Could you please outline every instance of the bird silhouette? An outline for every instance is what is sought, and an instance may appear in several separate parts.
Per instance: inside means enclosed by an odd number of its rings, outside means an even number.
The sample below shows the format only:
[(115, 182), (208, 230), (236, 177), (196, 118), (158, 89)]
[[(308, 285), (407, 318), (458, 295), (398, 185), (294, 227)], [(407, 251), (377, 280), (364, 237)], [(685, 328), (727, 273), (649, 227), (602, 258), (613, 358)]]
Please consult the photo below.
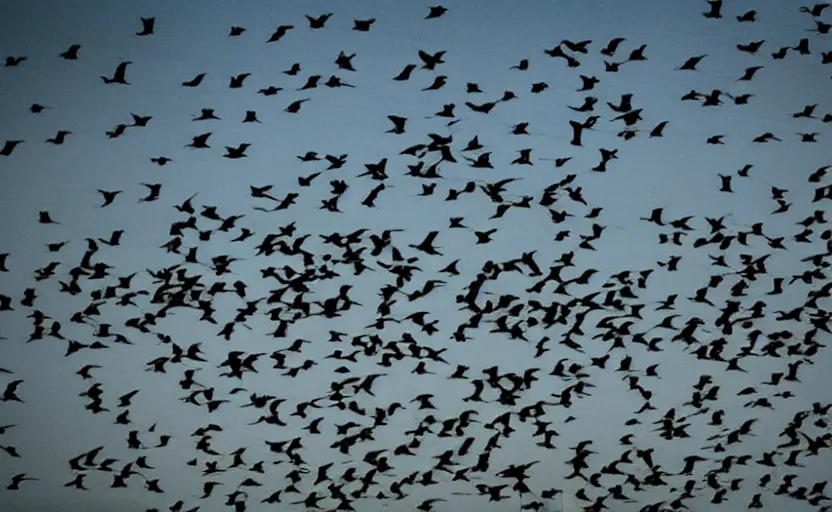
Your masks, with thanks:
[(112, 77), (100, 76), (105, 84), (114, 84), (131, 85), (126, 80), (126, 76), (127, 66), (133, 62), (130, 61), (124, 61), (119, 64), (116, 68)]
[(81, 47), (81, 44), (72, 44), (66, 51), (62, 52), (59, 56), (66, 60), (78, 60), (78, 53)]
[(141, 20), (142, 26), (142, 30), (136, 33), (137, 36), (146, 36), (150, 35), (154, 33), (155, 17), (142, 17)]

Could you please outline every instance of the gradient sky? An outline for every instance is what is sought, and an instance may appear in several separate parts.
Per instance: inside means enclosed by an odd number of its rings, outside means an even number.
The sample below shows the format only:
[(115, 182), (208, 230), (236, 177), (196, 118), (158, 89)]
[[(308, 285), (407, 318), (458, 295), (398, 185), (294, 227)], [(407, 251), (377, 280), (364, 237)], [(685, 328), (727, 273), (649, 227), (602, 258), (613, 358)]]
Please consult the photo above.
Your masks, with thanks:
[[(592, 503), (575, 498), (584, 481), (564, 479), (576, 443), (592, 439), (589, 475), (617, 459), (626, 449), (617, 440), (631, 432), (636, 449), (654, 448), (653, 460), (669, 473), (679, 472), (687, 455), (707, 456), (692, 477), (667, 476), (668, 486), (624, 491), (636, 502), (605, 501), (612, 511), (628, 511), (680, 496), (686, 478), (698, 479), (695, 497), (683, 501), (692, 510), (744, 510), (754, 493), (762, 493), (765, 510), (819, 510), (808, 503), (772, 493), (786, 473), (798, 475), (792, 489), (827, 479), (832, 462), (828, 450), (799, 460), (804, 467), (765, 468), (752, 462), (784, 441), (779, 435), (797, 413), (829, 398), (829, 351), (824, 348), (800, 369), (800, 382), (761, 385), (798, 356), (743, 358), (744, 373), (725, 371), (725, 363), (696, 360), (690, 349), (661, 330), (647, 334), (665, 337), (661, 352), (648, 352), (625, 336), (626, 349), (612, 350), (605, 370), (590, 366), (611, 344), (593, 338), (603, 313), (590, 313), (579, 338), (584, 354), (559, 345), (567, 326), (527, 328), (528, 343), (495, 333), (485, 320), (464, 345), (448, 338), (469, 316), (454, 301), (487, 261), (504, 262), (532, 250), (544, 273), (563, 252), (575, 251), (575, 267), (562, 271), (563, 278), (598, 269), (587, 285), (568, 288), (576, 297), (599, 291), (619, 271), (655, 269), (637, 300), (647, 305), (630, 332), (645, 332), (667, 316), (654, 308), (670, 294), (678, 294), (676, 326), (696, 315), (706, 320), (698, 339), (706, 344), (722, 334), (713, 325), (719, 310), (687, 300), (722, 268), (710, 266), (716, 247), (692, 248), (692, 242), (710, 232), (704, 217), (721, 217), (732, 233), (762, 221), (768, 237), (782, 236), (787, 250), (772, 249), (761, 239), (722, 252), (738, 271), (740, 254), (769, 255), (768, 274), (749, 282), (742, 308), (764, 299), (768, 314), (753, 326), (766, 334), (787, 329), (800, 341), (812, 325), (776, 321), (774, 311), (798, 308), (824, 281), (788, 283), (809, 268), (801, 258), (827, 250), (818, 224), (809, 244), (792, 241), (801, 220), (831, 203), (811, 201), (817, 186), (806, 178), (829, 160), (830, 123), (820, 120), (832, 111), (832, 66), (820, 63), (832, 44), (795, 2), (726, 1), (722, 19), (705, 19), (706, 2), (597, 1), (449, 2), (444, 17), (425, 20), (431, 3), (367, 1), (247, 2), (50, 2), (35, 0), (7, 5), (0, 23), (1, 56), (28, 57), (18, 66), (0, 68), (0, 141), (25, 140), (8, 156), (0, 156), (0, 253), (9, 253), (0, 281), (0, 294), (12, 297), (14, 310), (0, 313), (0, 364), (0, 385), (23, 378), (18, 394), (26, 403), (0, 402), (0, 424), (18, 425), (0, 436), (0, 446), (16, 446), (20, 459), (0, 451), (0, 483), (21, 472), (39, 479), (0, 495), (0, 510), (165, 510), (181, 499), (185, 509), (224, 510), (224, 496), (250, 475), (265, 485), (249, 491), (248, 510), (267, 510), (260, 500), (286, 485), (291, 464), (264, 443), (303, 436), (303, 456), (312, 472), (298, 486), (302, 494), (284, 494), (280, 510), (303, 510), (299, 502), (312, 490), (316, 468), (331, 461), (333, 478), (353, 466), (363, 475), (372, 467), (360, 460), (368, 450), (395, 449), (426, 414), (410, 401), (421, 392), (435, 394), (433, 416), (442, 421), (473, 407), (483, 423), (559, 392), (570, 383), (548, 374), (560, 358), (586, 366), (593, 389), (570, 408), (546, 407), (557, 450), (539, 448), (534, 425), (512, 419), (513, 432), (491, 456), (491, 470), (466, 484), (436, 471), (440, 486), (409, 488), (406, 501), (356, 500), (355, 510), (410, 510), (427, 498), (439, 497), (434, 510), (515, 511), (522, 505), (518, 494), (496, 504), (477, 494), (474, 484), (511, 483), (495, 475), (507, 466), (538, 460), (527, 483), (535, 493), (556, 486), (564, 498), (546, 502), (551, 510), (577, 510)], [(215, 334), (244, 304), (231, 294), (216, 298), (217, 327), (199, 321), (196, 314), (178, 309), (153, 327), (183, 348), (200, 341), (207, 360), (194, 379), (215, 389), (215, 397), (232, 400), (213, 412), (180, 401), (183, 365), (169, 364), (167, 374), (147, 372), (145, 362), (170, 354), (170, 346), (124, 325), (125, 320), (158, 309), (138, 296), (139, 309), (105, 305), (98, 319), (134, 343), (64, 356), (67, 342), (47, 336), (31, 343), (31, 308), (20, 304), (25, 288), (37, 288), (35, 308), (61, 323), (64, 337), (91, 344), (94, 330), (68, 320), (90, 302), (89, 293), (134, 272), (133, 290), (154, 288), (147, 270), (182, 263), (182, 256), (163, 251), (171, 223), (187, 218), (172, 208), (195, 193), (194, 206), (214, 205), (221, 216), (244, 215), (234, 229), (201, 242), (189, 231), (182, 248), (196, 246), (202, 262), (219, 253), (241, 258), (219, 279), (203, 266), (187, 264), (188, 274), (205, 273), (202, 283), (245, 281), (251, 298), (267, 297), (277, 283), (261, 279), (260, 268), (304, 265), (294, 256), (255, 257), (254, 247), (267, 234), (294, 221), (308, 251), (341, 257), (317, 235), (395, 229), (393, 244), (422, 269), (404, 289), (411, 293), (433, 278), (448, 284), (419, 302), (399, 296), (393, 318), (425, 309), (440, 331), (429, 337), (408, 321), (377, 333), (388, 343), (409, 330), (421, 345), (447, 349), (446, 364), (427, 362), (434, 375), (412, 375), (413, 357), (380, 368), (378, 355), (349, 364), (352, 376), (385, 373), (375, 384), (376, 397), (356, 397), (369, 410), (398, 401), (406, 406), (347, 457), (331, 449), (336, 424), (373, 420), (333, 409), (311, 410), (308, 420), (289, 416), (297, 403), (327, 394), (341, 362), (322, 357), (353, 346), (328, 342), (330, 329), (358, 336), (377, 318), (378, 289), (395, 280), (365, 250), (365, 263), (374, 270), (352, 277), (350, 267), (336, 266), (341, 278), (316, 284), (306, 300), (324, 300), (346, 283), (357, 306), (336, 320), (315, 317), (293, 324), (286, 339), (273, 339), (266, 306), (227, 342)], [(516, 407), (462, 402), (472, 386), (445, 378), (464, 363), (473, 379), (494, 364), (504, 373), (540, 367), (539, 379)], [(84, 492), (62, 486), (75, 477), (66, 461), (101, 444), (116, 469), (144, 454), (165, 494), (147, 492), (140, 477), (131, 477), (128, 489), (111, 489), (108, 473), (89, 471)], [(709, 414), (690, 417), (689, 439), (662, 440), (653, 425), (671, 408), (688, 417), (692, 387), (706, 373), (720, 386), (719, 400), (707, 406), (726, 411), (724, 427), (707, 426)], [(288, 360), (289, 367), (313, 358), (319, 365), (293, 379), (271, 370), (267, 355), (240, 381), (219, 377), (217, 366), (231, 350), (271, 353), (299, 338), (312, 341)], [(404, 175), (417, 158), (398, 153), (411, 145), (431, 142), (426, 134), (452, 135), (457, 164), (443, 163), (434, 196), (420, 197), (422, 180)], [(266, 460), (266, 476), (235, 468), (211, 477), (223, 483), (210, 499), (200, 500), (205, 455), (195, 450), (194, 430), (210, 422), (225, 428), (211, 437), (220, 468), (232, 463), (230, 452), (244, 446), (247, 465)], [(463, 438), (426, 435), (415, 457), (389, 457), (394, 470), (377, 476), (372, 495), (412, 472), (429, 470), (443, 451), (458, 448)], [(58, 291), (87, 248), (85, 238), (106, 238), (115, 229), (125, 230), (120, 247), (101, 246), (95, 258), (114, 267), (103, 281), (80, 280), (84, 293), (73, 297)], [(444, 201), (449, 189), (519, 177), (506, 186), (505, 201), (534, 196), (532, 209), (511, 208), (503, 218), (490, 220), (496, 206), (484, 193), (464, 194), (456, 202)], [(550, 285), (538, 297), (525, 292), (535, 278), (506, 272), (484, 286), (479, 305), (507, 293), (544, 302), (569, 300)], [(753, 456), (719, 481), (744, 478), (740, 489), (715, 506), (704, 474), (727, 454)], [(280, 412), (289, 427), (248, 426), (260, 412), (244, 406), (249, 393), (228, 394), (235, 386), (287, 399)], [(573, 173), (588, 207), (561, 196), (551, 208), (575, 215), (557, 226), (538, 202), (543, 189)], [(683, 246), (659, 243), (659, 234), (674, 231), (638, 220), (663, 206), (665, 221), (693, 215)], [(589, 95), (597, 97), (598, 125), (583, 134), (583, 147), (571, 146), (569, 121), (587, 117), (570, 109)], [(633, 140), (617, 136), (623, 125), (606, 105), (628, 93), (643, 116)], [(645, 402), (614, 369), (627, 354), (655, 409), (639, 416), (640, 426), (623, 425)], [(704, 108), (699, 101), (680, 101), (689, 90), (753, 94), (748, 104)], [(713, 437), (752, 418), (759, 418), (750, 436), (721, 455), (708, 449)], [(612, 37), (626, 37), (612, 60), (621, 61), (642, 44), (648, 60), (624, 64), (617, 73), (605, 72), (600, 50)], [(298, 192), (297, 205), (267, 214), (252, 208), (272, 204), (250, 196), (250, 187), (272, 184), (275, 197)], [(543, 53), (563, 40), (592, 40), (577, 69)], [(296, 181), (327, 166), (295, 158), (309, 151), (349, 157), (343, 169), (325, 172), (304, 189)], [(387, 157), (387, 186), (371, 209), (360, 203), (378, 183), (356, 175)], [(491, 154), (494, 169), (471, 169), (460, 152), (475, 134)], [(407, 63), (420, 64), (418, 50), (447, 53), (435, 71), (416, 68), (408, 82), (391, 81)], [(478, 440), (460, 464), (472, 466), (494, 431), (473, 423), (465, 434)], [(334, 178), (349, 182), (338, 214), (319, 209)], [(91, 414), (79, 394), (100, 381), (107, 413)], [(104, 134), (133, 114), (153, 116), (149, 123), (112, 140)], [(155, 446), (159, 435), (172, 436), (165, 449), (128, 450), (125, 438), (135, 428), (146, 445)], [(119, 396), (135, 389), (129, 426), (114, 424)], [(518, 95), (483, 116), (463, 104), (498, 100), (506, 90)], [(128, 86), (103, 84), (121, 60), (129, 60)], [(436, 229), (439, 257), (408, 248)], [(811, 56), (792, 51), (778, 61), (770, 53), (809, 37)], [(607, 227), (592, 251), (577, 248), (596, 222)], [(726, 360), (747, 343), (745, 328), (727, 337)], [(785, 188), (789, 211), (775, 216), (771, 187)], [(250, 143), (245, 160), (224, 159), (222, 147)], [(608, 474), (601, 489), (585, 486), (592, 501), (625, 478)], [(602, 148), (619, 152), (604, 173), (593, 172)], [(723, 308), (736, 275), (707, 296)], [(193, 136), (211, 131), (210, 149), (185, 149)], [(324, 29), (312, 30), (303, 16), (334, 13)], [(143, 183), (163, 183), (159, 200), (145, 204)], [(634, 453), (626, 470), (643, 479), (651, 471)], [(338, 52), (354, 53), (355, 72), (336, 69)], [(388, 115), (408, 117), (406, 134), (391, 134)], [(33, 272), (57, 261), (56, 276), (35, 283)], [(140, 38), (141, 16), (155, 16), (155, 34)], [(490, 244), (476, 246), (475, 231), (499, 228)], [(766, 40), (756, 56), (739, 52), (736, 44)], [(369, 33), (351, 31), (354, 19), (377, 18)], [(510, 165), (524, 147), (532, 149), (532, 166)], [(706, 55), (695, 72), (675, 69), (694, 55)], [(295, 26), (279, 43), (264, 43), (284, 23)], [(601, 79), (593, 91), (579, 92), (581, 74)], [(785, 277), (785, 293), (767, 297), (774, 276)], [(751, 398), (768, 397), (774, 409), (742, 407)], [(431, 116), (453, 102), (458, 122)], [(229, 89), (229, 76), (251, 72), (242, 89)], [(87, 363), (101, 365), (86, 382), (74, 373)], [(213, 108), (220, 121), (193, 122), (203, 108)], [(124, 191), (104, 210), (99, 190)], [(315, 73), (323, 77), (317, 90), (296, 91)], [(256, 234), (244, 243), (229, 243), (244, 225)], [(682, 257), (677, 273), (658, 266), (674, 254)], [(312, 436), (301, 428), (320, 416), (322, 435)], [(72, 44), (81, 44), (78, 61), (58, 58)], [(733, 176), (733, 194), (720, 192), (720, 174)], [(459, 216), (471, 230), (447, 230), (448, 218)], [(748, 66), (764, 66), (751, 81), (736, 81)], [(550, 336), (549, 351), (535, 360), (534, 344)], [(333, 73), (356, 88), (322, 86)], [(740, 24), (735, 16), (756, 8), (758, 21)], [(282, 109), (302, 98), (311, 98), (295, 116)], [(59, 130), (71, 131), (63, 145), (45, 144)], [(200, 73), (208, 74), (197, 89), (179, 85)], [(45, 209), (59, 225), (38, 225), (38, 212)], [(813, 103), (817, 119), (790, 117)], [(760, 144), (751, 140), (766, 131), (783, 140)], [(438, 272), (458, 257), (459, 277)], [(803, 431), (814, 437), (824, 434), (811, 417)], [(437, 91), (423, 91), (440, 74), (448, 83)], [(662, 138), (647, 136), (661, 120), (668, 122)], [(528, 122), (529, 136), (509, 133), (519, 122)], [(247, 110), (255, 110), (261, 123), (241, 123)], [(818, 132), (816, 144), (801, 142), (800, 132)], [(271, 84), (284, 89), (274, 96), (256, 94)], [(46, 243), (69, 242), (58, 253), (47, 252)], [(724, 134), (724, 145), (706, 145), (707, 137)], [(604, 207), (598, 219), (584, 218), (590, 207)], [(774, 475), (767, 490), (756, 486), (765, 473)], [(282, 73), (298, 61), (303, 70), (295, 77)], [(227, 37), (232, 24), (248, 29), (238, 37)], [(530, 94), (531, 83), (547, 82), (543, 93)], [(484, 93), (466, 94), (467, 82), (476, 82)], [(149, 160), (162, 155), (173, 160), (161, 168)], [(750, 385), (760, 392), (753, 397), (736, 395)], [(201, 231), (220, 226), (200, 216)], [(745, 164), (754, 164), (747, 178), (735, 175)], [(657, 363), (659, 380), (642, 372)], [(815, 340), (828, 345), (831, 336), (820, 330)], [(526, 58), (529, 70), (509, 69)], [(33, 102), (50, 108), (33, 115)], [(572, 157), (558, 169), (553, 159)], [(378, 260), (390, 263), (389, 248)], [(788, 389), (794, 398), (773, 396)]]

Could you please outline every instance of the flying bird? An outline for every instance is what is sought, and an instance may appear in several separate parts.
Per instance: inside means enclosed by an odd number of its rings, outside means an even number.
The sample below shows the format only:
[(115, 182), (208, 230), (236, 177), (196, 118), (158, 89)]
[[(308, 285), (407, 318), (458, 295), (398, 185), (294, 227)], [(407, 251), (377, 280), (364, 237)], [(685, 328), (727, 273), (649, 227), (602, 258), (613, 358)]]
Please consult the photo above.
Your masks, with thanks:
[(126, 80), (126, 76), (127, 66), (133, 62), (130, 61), (122, 61), (116, 68), (114, 73), (112, 77), (100, 76), (105, 84), (114, 84), (131, 85)]
[(142, 30), (140, 32), (136, 32), (136, 36), (146, 36), (150, 35), (154, 33), (155, 17), (141, 17)]

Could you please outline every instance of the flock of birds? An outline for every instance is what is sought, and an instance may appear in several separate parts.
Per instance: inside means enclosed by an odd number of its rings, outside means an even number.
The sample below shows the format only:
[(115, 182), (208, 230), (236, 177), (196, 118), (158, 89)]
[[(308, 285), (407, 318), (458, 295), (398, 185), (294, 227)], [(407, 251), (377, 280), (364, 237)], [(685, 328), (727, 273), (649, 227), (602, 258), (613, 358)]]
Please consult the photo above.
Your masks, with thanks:
[[(647, 114), (633, 93), (599, 102), (597, 85), (614, 81), (617, 71), (647, 62), (648, 46), (617, 36), (609, 41), (565, 41), (522, 59), (506, 72), (521, 73), (552, 59), (573, 75), (584, 104), (569, 107), (577, 119), (559, 122), (570, 133), (556, 149), (551, 184), (525, 196), (512, 190), (522, 179), (523, 166), (542, 166), (530, 147), (505, 152), (473, 135), (462, 140), (448, 131), (460, 121), (460, 110), (481, 118), (550, 87), (543, 81), (481, 101), (479, 84), (467, 82), (463, 104), (448, 103), (428, 115), (436, 130), (395, 154), (360, 163), (320, 148), (297, 155), (298, 183), (245, 184), (254, 210), (243, 213), (196, 203), (200, 194), (166, 198), (164, 181), (141, 180), (139, 203), (178, 212), (159, 250), (177, 262), (159, 269), (110, 264), (130, 227), (76, 240), (48, 239), (49, 264), (34, 270), (34, 283), (17, 295), (4, 286), (3, 273), (23, 273), (31, 256), (9, 249), (0, 255), (0, 324), (31, 323), (29, 339), (5, 339), (1, 344), (63, 343), (67, 365), (76, 365), (86, 412), (123, 429), (127, 447), (90, 446), (68, 460), (65, 487), (93, 492), (100, 486), (146, 489), (169, 500), (164, 510), (255, 510), (270, 506), (339, 511), (365, 510), (369, 499), (398, 510), (401, 500), (421, 511), (457, 510), (458, 495), (477, 495), (485, 502), (519, 502), (523, 510), (550, 510), (565, 492), (584, 510), (696, 510), (724, 504), (730, 508), (778, 509), (790, 500), (819, 511), (832, 511), (832, 495), (826, 480), (800, 470), (817, 457), (830, 467), (830, 404), (812, 400), (777, 428), (777, 445), (754, 444), (764, 427), (757, 413), (800, 400), (800, 376), (824, 352), (830, 333), (832, 235), (828, 217), (832, 166), (788, 169), (787, 188), (771, 187), (772, 216), (799, 215), (792, 232), (778, 232), (763, 218), (748, 226), (733, 225), (729, 216), (678, 215), (672, 205), (646, 209), (637, 223), (654, 229), (657, 243), (674, 250), (653, 266), (600, 271), (584, 264), (609, 227), (584, 178), (616, 171), (631, 139), (660, 139), (673, 129), (673, 119), (643, 126)], [(356, 229), (347, 233), (306, 231), (292, 210), (308, 200), (325, 213), (346, 218), (356, 209), (381, 215), (384, 196), (395, 187), (416, 194), (441, 211), (475, 196), (493, 206), (487, 215), (451, 216), (445, 229)], [(99, 377), (103, 352), (130, 352), (139, 346), (156, 352), (145, 364), (149, 377), (166, 379), (188, 414), (205, 413), (205, 423), (183, 441), (164, 431), (164, 415), (145, 427), (132, 405), (141, 387), (120, 395)], [(49, 492), (35, 467), (22, 471), (28, 451), (20, 410), (39, 407), (26, 385), (37, 376), (17, 375), (13, 360), (0, 360), (0, 469), (11, 476), (4, 488), (17, 494)], [(739, 73), (734, 90), (686, 91), (680, 99), (710, 107), (746, 105), (755, 96), (740, 89), (761, 70), (793, 55), (816, 56), (818, 65), (832, 64), (832, 51), (816, 51), (829, 36), (828, 3), (802, 8), (807, 27), (792, 45), (764, 50), (765, 40), (746, 42), (731, 50), (756, 57), (760, 63)], [(619, 438), (620, 455), (594, 451), (600, 439), (568, 439), (558, 430), (580, 428), (579, 404), (605, 401), (599, 378), (610, 373), (639, 404), (624, 423), (603, 429)], [(442, 247), (451, 238), (473, 247), (499, 245), (499, 233), (512, 229), (507, 217), (519, 211), (539, 210), (551, 225), (553, 242), (471, 268), (468, 251), (457, 258)], [(304, 62), (283, 71), (298, 87), (262, 84), (255, 94), (278, 97), (302, 90), (284, 109), (296, 116), (325, 89), (353, 88), (348, 75), (360, 73), (355, 54), (341, 51), (332, 73), (304, 75)], [(195, 115), (189, 151), (211, 151), (222, 145), (225, 160), (246, 159), (250, 150), (271, 151), (248, 143), (215, 144), (210, 125), (230, 121), (208, 106)], [(417, 60), (386, 79), (403, 88), (419, 73), (431, 75), (423, 94), (453, 88), (456, 77), (443, 74), (447, 51), (419, 51)], [(652, 357), (679, 348), (694, 362), (708, 368), (689, 389), (681, 389)], [(713, 268), (708, 280), (650, 301), (650, 291), (700, 257)], [(800, 111), (772, 114), (797, 119), (808, 127), (794, 142), (823, 144), (832, 116), (811, 103)], [(407, 388), (407, 400), (386, 402), (375, 394), (398, 372), (438, 383), (434, 393)], [(264, 42), (281, 45), (300, 29), (325, 30), (344, 19), (328, 12), (279, 26)], [(526, 369), (507, 371), (476, 347), (486, 338), (527, 354)], [(167, 486), (153, 473), (158, 466), (179, 466), (204, 475), (200, 492)], [(234, 430), (267, 432), (270, 439), (226, 452), (212, 447), (212, 438)], [(755, 162), (714, 176), (714, 193), (743, 193), (738, 184), (753, 178)], [(702, 15), (714, 24), (757, 22), (757, 11), (724, 13), (722, 0), (709, 0)], [(39, 150), (36, 140), (9, 138), (0, 150), (0, 168)], [(51, 290), (84, 304), (72, 315), (61, 319), (37, 298)], [(188, 340), (165, 332), (171, 320), (209, 326), (216, 339)], [(102, 87), (136, 87), (129, 59), (101, 78)], [(505, 463), (504, 444), (517, 439), (536, 445), (536, 459)], [(152, 125), (154, 116), (135, 114), (105, 133), (112, 140)], [(566, 464), (565, 480), (538, 487), (540, 467)], [(411, 119), (391, 114), (384, 138), (411, 134)], [(308, 374), (325, 389), (299, 390), (302, 400), (289, 399), (282, 393)], [(117, 209), (130, 190), (101, 190), (99, 208)], [(599, 122), (617, 126), (617, 148), (598, 147)], [(434, 5), (419, 22), (436, 26), (454, 15), (454, 9)], [(438, 296), (449, 296), (465, 320), (448, 326)], [(607, 72), (600, 78), (581, 74), (581, 62), (598, 54)], [(164, 449), (175, 441), (194, 444), (191, 460), (172, 459)], [(373, 304), (356, 296), (367, 277), (383, 280)], [(684, 397), (666, 409), (652, 405), (667, 386)], [(695, 54), (674, 68), (680, 72), (702, 69), (709, 56)], [(576, 152), (600, 155), (594, 168), (572, 168)], [(188, 166), (187, 161), (155, 153), (146, 157), (157, 166)], [(30, 64), (28, 55), (6, 56), (4, 75)], [(752, 375), (757, 381), (726, 398), (735, 375)], [(384, 17), (353, 20), (353, 32), (372, 32)], [(809, 255), (786, 264), (787, 274), (772, 270), (786, 255), (808, 248)], [(372, 316), (370, 324), (353, 329), (342, 320), (361, 311)], [(236, 425), (218, 424), (212, 414), (237, 407)], [(693, 440), (694, 450), (670, 461), (663, 452)], [(72, 145), (74, 132), (60, 128), (47, 144)], [(158, 20), (146, 16), (136, 37), (154, 37)], [(797, 180), (808, 180), (814, 192), (806, 197), (789, 195)], [(83, 60), (84, 46), (73, 43), (57, 58)], [(405, 420), (398, 445), (376, 441)], [(250, 72), (229, 78), (229, 89), (249, 89)], [(326, 438), (332, 461), (306, 454)], [(37, 218), (46, 230), (62, 220), (46, 209)], [(470, 181), (447, 178), (466, 166), (480, 174)], [(463, 389), (465, 398), (449, 406), (442, 402), (451, 389)], [(787, 138), (764, 130), (753, 143), (777, 142)], [(204, 87), (204, 71), (180, 84), (185, 88)], [(259, 271), (259, 283), (239, 278), (243, 266)], [(530, 134), (528, 122), (517, 122), (508, 138)], [(489, 292), (508, 280), (521, 285), (515, 292)], [(329, 331), (329, 339), (307, 336), (310, 324)], [(87, 244), (79, 260), (64, 255), (75, 244)], [(248, 224), (256, 215), (267, 219), (268, 233)], [(371, 189), (359, 202), (350, 193), (369, 181)], [(249, 37), (247, 28), (232, 25), (228, 37)], [(62, 107), (34, 103), (31, 116)], [(262, 123), (254, 109), (245, 111), (243, 123)], [(269, 351), (246, 351), (255, 335)], [(254, 388), (251, 380), (264, 374), (272, 387)], [(774, 311), (766, 301), (784, 299), (790, 308)], [(723, 145), (725, 135), (715, 134), (700, 143)], [(426, 468), (413, 465), (418, 454), (429, 456)], [(742, 477), (751, 469), (763, 471), (759, 478)], [(122, 323), (111, 320), (126, 310), (130, 317)]]

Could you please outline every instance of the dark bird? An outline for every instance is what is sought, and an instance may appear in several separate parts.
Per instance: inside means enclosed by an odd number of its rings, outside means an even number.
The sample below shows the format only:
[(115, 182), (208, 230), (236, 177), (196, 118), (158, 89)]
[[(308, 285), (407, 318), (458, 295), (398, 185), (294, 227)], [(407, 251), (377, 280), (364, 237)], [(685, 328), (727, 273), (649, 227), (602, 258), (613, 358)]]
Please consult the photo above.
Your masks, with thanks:
[(250, 147), (250, 143), (240, 143), (236, 148), (228, 146), (225, 147), (226, 152), (224, 156), (225, 158), (234, 159), (246, 158), (247, 156), (244, 152)]
[(720, 192), (725, 192), (732, 193), (733, 191), (731, 188), (731, 183), (732, 175), (726, 175), (718, 174), (721, 180), (721, 185)]
[(72, 44), (66, 51), (62, 52), (59, 56), (66, 60), (78, 60), (78, 52), (82, 46), (79, 44)]
[(20, 484), (25, 481), (37, 481), (37, 478), (29, 477), (24, 473), (20, 473), (22, 474), (17, 474), (13, 476), (10, 484), (5, 488), (8, 490), (15, 491), (20, 489)]
[(429, 70), (434, 70), (437, 65), (444, 63), (443, 58), (446, 52), (442, 51), (435, 52), (434, 54), (430, 54), (422, 50), (418, 50), (418, 55), (423, 62), (423, 68)]
[(24, 142), (23, 140), (7, 140), (0, 151), (0, 155), (5, 156), (10, 156), (15, 149), (18, 145)]
[(199, 73), (192, 79), (188, 81), (182, 82), (181, 85), (187, 87), (198, 87), (208, 73)]
[(702, 55), (696, 56), (688, 58), (677, 70), (696, 70), (696, 66), (708, 55), (704, 54)]
[(652, 129), (649, 135), (651, 137), (662, 137), (664, 128), (668, 125), (668, 121), (662, 121)]
[(707, 12), (703, 13), (704, 17), (712, 19), (718, 19), (722, 18), (721, 12), (723, 1), (721, 0), (706, 0), (710, 8)]
[(613, 57), (621, 43), (627, 39), (621, 37), (617, 37), (610, 40), (607, 44), (600, 52), (603, 56), (604, 55), (608, 57)]
[(764, 40), (757, 40), (759, 41), (754, 41), (744, 44), (737, 44), (736, 47), (740, 51), (751, 54), (756, 54), (765, 42)]
[(116, 68), (114, 73), (112, 77), (101, 76), (101, 78), (105, 84), (114, 84), (131, 85), (126, 80), (126, 74), (127, 66), (133, 62), (129, 61), (122, 61)]
[(257, 116), (256, 111), (251, 110), (247, 110), (244, 118), (242, 122), (245, 123), (251, 123), (253, 122), (260, 123), (262, 122), (257, 119)]
[(433, 19), (438, 18), (444, 15), (449, 10), (445, 7), (440, 5), (431, 7), (430, 6), (429, 12), (424, 19)]
[(423, 252), (430, 255), (437, 255), (441, 256), (442, 254), (437, 251), (434, 247), (433, 244), (436, 237), (439, 233), (438, 231), (431, 231), (420, 244), (416, 245), (410, 245), (410, 247), (414, 248)]
[(128, 126), (130, 127), (146, 127), (153, 116), (142, 116), (131, 112), (131, 116), (133, 119), (133, 123)]
[(750, 10), (741, 15), (736, 16), (737, 21), (740, 22), (752, 22), (756, 21), (756, 16), (757, 12), (754, 10)]
[(293, 25), (282, 25), (277, 28), (267, 41), (267, 43), (277, 42), (287, 34), (289, 30), (295, 29)]
[(235, 76), (230, 77), (229, 82), (229, 88), (235, 89), (242, 88), (244, 83), (245, 79), (251, 75), (251, 73), (242, 73)]
[(600, 83), (599, 79), (593, 76), (592, 77), (583, 75), (579, 75), (579, 77), (582, 81), (582, 87), (578, 89), (577, 88), (577, 92), (581, 92), (585, 91), (592, 90), (596, 84)]
[(66, 136), (72, 134), (72, 131), (63, 130), (59, 130), (55, 136), (46, 140), (46, 142), (56, 145), (61, 145), (66, 141)]
[(58, 224), (58, 223), (52, 220), (49, 212), (47, 211), (40, 211), (39, 214), (39, 223), (44, 224)]
[(19, 402), (23, 403), (23, 401), (17, 394), (17, 390), (24, 381), (22, 380), (14, 380), (6, 385), (4, 392), (0, 396), (0, 402), (5, 402), (12, 401)]
[(407, 118), (399, 116), (393, 115), (389, 115), (388, 118), (394, 125), (394, 127), (386, 131), (386, 133), (402, 134), (405, 133), (405, 126)]
[(354, 20), (354, 25), (352, 30), (357, 31), (364, 32), (368, 32), (373, 24), (375, 23), (376, 19), (374, 18), (368, 18), (370, 19), (358, 20)]
[(748, 81), (752, 79), (756, 72), (763, 68), (763, 66), (753, 66), (746, 69), (744, 73), (741, 77), (736, 80), (740, 81)]
[(422, 91), (437, 90), (441, 88), (445, 85), (447, 80), (447, 76), (443, 75), (435, 76), (433, 83), (427, 87), (422, 89)]
[(293, 102), (284, 109), (285, 112), (294, 114), (299, 112), (303, 103), (309, 101), (309, 97), (304, 99), (297, 100)]
[(648, 59), (643, 55), (647, 45), (642, 45), (637, 48), (631, 51), (627, 61), (644, 61)]
[(207, 144), (208, 139), (212, 134), (212, 132), (208, 132), (193, 137), (192, 142), (184, 146), (186, 147), (195, 148), (208, 148), (212, 147)]
[(811, 16), (816, 18), (821, 16), (823, 11), (827, 8), (832, 4), (826, 3), (819, 3), (809, 7), (803, 6), (799, 8), (799, 11), (803, 13), (810, 14)]
[(98, 192), (103, 196), (104, 202), (100, 207), (103, 208), (112, 204), (115, 199), (122, 191), (118, 190), (119, 191), (105, 191), (99, 189)]
[(137, 36), (145, 36), (150, 35), (154, 33), (155, 17), (147, 17), (149, 18), (142, 17), (141, 20), (142, 26), (142, 30), (136, 33)]
[(398, 81), (405, 81), (409, 80), (412, 71), (416, 69), (417, 65), (413, 64), (407, 64), (397, 76), (392, 79)]
[(16, 67), (28, 59), (26, 56), (22, 56), (18, 57), (10, 56), (6, 57), (4, 67)]
[(574, 146), (582, 146), (582, 136), (584, 125), (575, 121), (570, 120), (569, 123), (572, 130), (572, 137), (569, 143)]
[(333, 14), (331, 13), (327, 13), (321, 15), (317, 17), (313, 17), (305, 14), (305, 16), (311, 29), (323, 29), (326, 23)]

